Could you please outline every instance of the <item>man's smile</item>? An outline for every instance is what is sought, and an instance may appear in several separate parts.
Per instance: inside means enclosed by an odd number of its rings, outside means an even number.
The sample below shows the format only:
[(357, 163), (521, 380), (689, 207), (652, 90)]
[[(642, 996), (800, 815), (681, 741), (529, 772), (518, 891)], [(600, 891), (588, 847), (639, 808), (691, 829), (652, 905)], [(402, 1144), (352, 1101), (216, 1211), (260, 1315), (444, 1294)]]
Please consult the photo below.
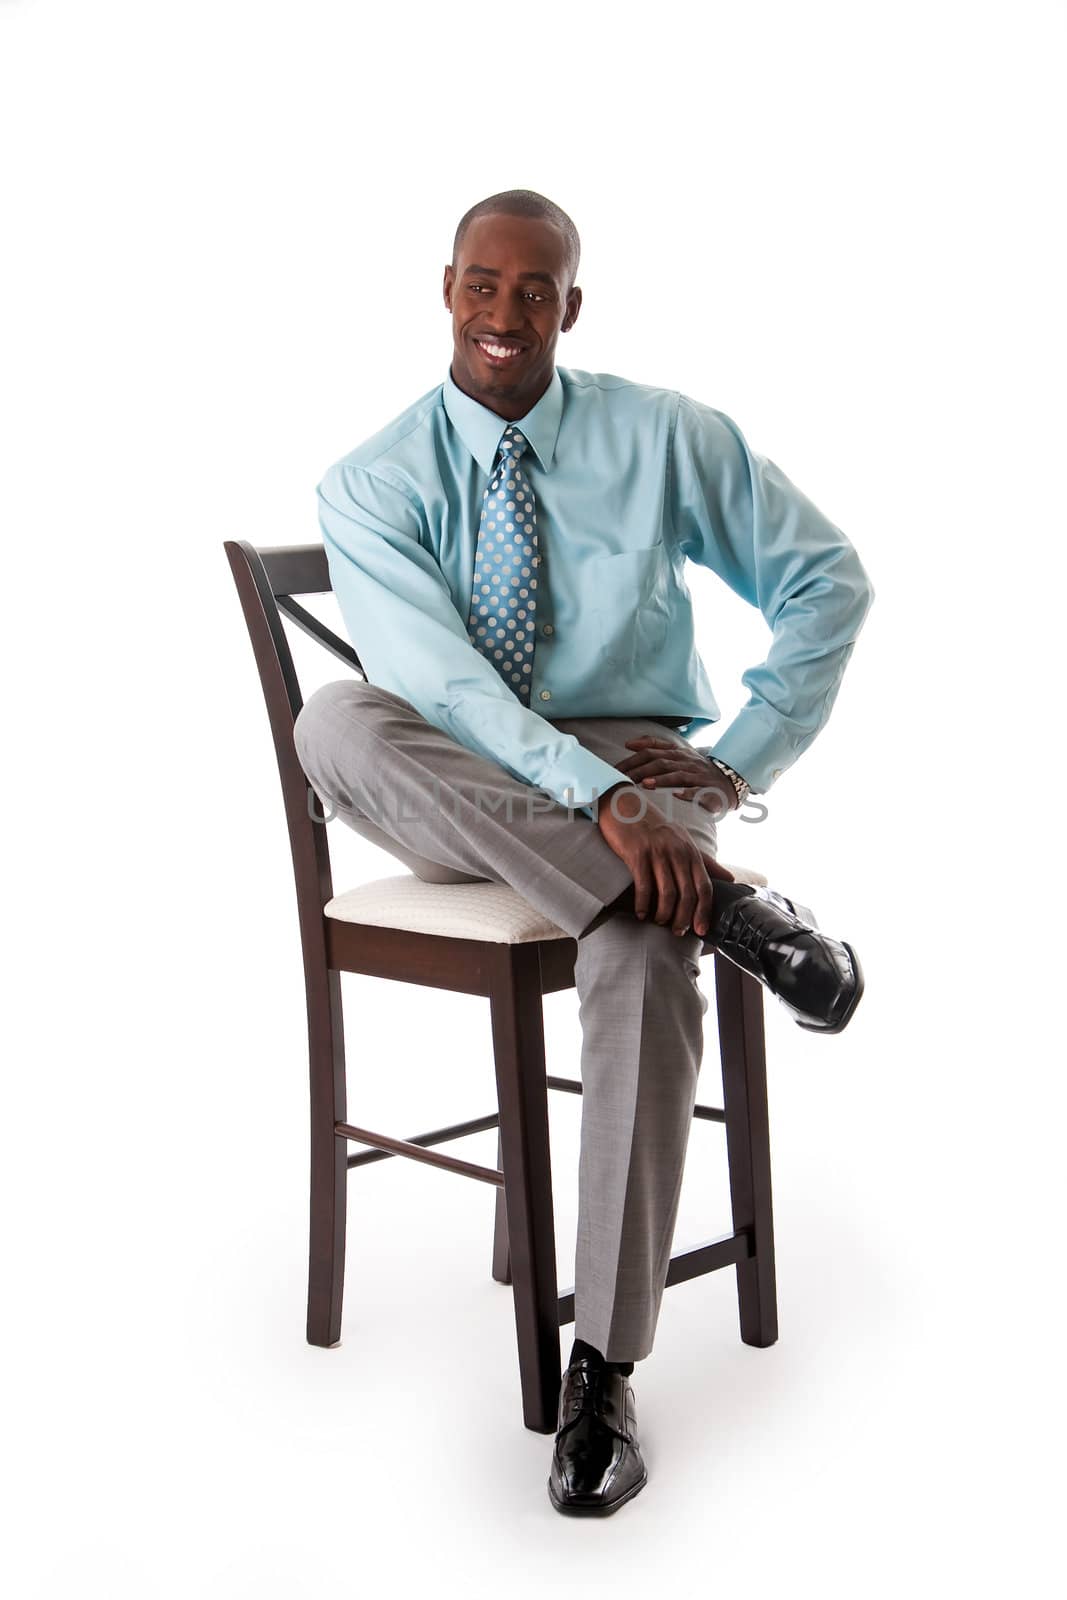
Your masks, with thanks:
[(473, 340), (475, 347), (486, 363), (496, 369), (518, 365), (527, 352), (527, 347), (508, 340), (495, 340), (477, 336)]

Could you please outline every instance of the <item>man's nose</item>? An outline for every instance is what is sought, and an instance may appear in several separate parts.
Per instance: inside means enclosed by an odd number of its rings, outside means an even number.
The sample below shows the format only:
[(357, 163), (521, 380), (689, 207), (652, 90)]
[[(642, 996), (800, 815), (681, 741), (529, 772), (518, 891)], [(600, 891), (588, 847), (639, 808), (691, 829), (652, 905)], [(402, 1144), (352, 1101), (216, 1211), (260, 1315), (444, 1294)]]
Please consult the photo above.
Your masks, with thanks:
[(501, 291), (498, 295), (493, 309), (495, 321), (500, 325), (500, 329), (509, 328), (521, 328), (526, 322), (526, 309), (521, 290), (517, 290), (514, 294), (509, 296), (506, 291)]

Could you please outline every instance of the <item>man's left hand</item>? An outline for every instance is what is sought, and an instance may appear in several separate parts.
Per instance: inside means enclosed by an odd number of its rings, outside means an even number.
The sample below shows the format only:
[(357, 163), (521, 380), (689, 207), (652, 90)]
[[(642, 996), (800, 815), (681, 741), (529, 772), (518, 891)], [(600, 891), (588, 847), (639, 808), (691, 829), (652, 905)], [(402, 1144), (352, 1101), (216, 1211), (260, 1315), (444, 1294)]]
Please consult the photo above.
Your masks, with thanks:
[(645, 734), (626, 741), (627, 748), (635, 752), (613, 764), (634, 782), (648, 788), (678, 788), (682, 799), (692, 800), (720, 816), (737, 808), (737, 794), (730, 780), (704, 756), (696, 752), (693, 747), (681, 748), (675, 741)]

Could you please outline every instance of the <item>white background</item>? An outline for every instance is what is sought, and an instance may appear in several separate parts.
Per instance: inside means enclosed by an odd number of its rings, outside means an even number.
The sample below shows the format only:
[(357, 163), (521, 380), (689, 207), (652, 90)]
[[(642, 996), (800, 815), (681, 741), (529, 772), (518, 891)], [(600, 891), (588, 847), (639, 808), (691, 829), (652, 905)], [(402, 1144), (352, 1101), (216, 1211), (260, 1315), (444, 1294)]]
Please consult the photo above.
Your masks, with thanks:
[[(1053, 1228), (1062, 1144), (1063, 883), (1058, 874), (1062, 710), (1063, 498), (1062, 6), (1044, 4), (755, 5), (363, 7), (332, 3), (0, 3), (2, 386), (8, 995), (4, 1117), (6, 1588), (14, 1596), (231, 1597), (361, 1593), (700, 1590), (729, 1594), (1049, 1593), (1060, 1444), (1061, 1238)], [(444, 378), (452, 347), (440, 286), (458, 217), (482, 196), (517, 185), (549, 195), (580, 228), (584, 308), (557, 361), (679, 389), (727, 412), (855, 541), (878, 592), (828, 729), (768, 797), (768, 822), (724, 825), (722, 855), (759, 866), (862, 952), (869, 990), (853, 1025), (836, 1040), (810, 1038), (767, 1000), (781, 1339), (766, 1352), (741, 1346), (729, 1273), (668, 1290), (653, 1354), (634, 1374), (649, 1486), (614, 1519), (578, 1522), (555, 1514), (545, 1492), (551, 1440), (522, 1428), (510, 1295), (490, 1279), (492, 1191), (404, 1161), (353, 1173), (344, 1343), (330, 1353), (304, 1344), (307, 1104), (302, 978), (286, 834), (265, 713), (221, 541), (314, 541), (314, 487), (326, 466)], [(479, 1000), (353, 978), (345, 981), (353, 1115), (403, 1135), (494, 1106), (488, 1012)], [(768, 639), (760, 617), (694, 568), (702, 652), (728, 717)], [(727, 1231), (721, 1129), (695, 1125), (675, 1246)], [(579, 1102), (556, 1095), (552, 1112), (561, 1283), (572, 1282)], [(552, 1069), (577, 1075), (579, 1036), (574, 991), (545, 1002)], [(338, 886), (403, 869), (334, 826)], [(712, 1008), (701, 1098), (718, 1090)], [(492, 1162), (491, 1132), (452, 1149)], [(308, 685), (337, 673), (301, 650)]]

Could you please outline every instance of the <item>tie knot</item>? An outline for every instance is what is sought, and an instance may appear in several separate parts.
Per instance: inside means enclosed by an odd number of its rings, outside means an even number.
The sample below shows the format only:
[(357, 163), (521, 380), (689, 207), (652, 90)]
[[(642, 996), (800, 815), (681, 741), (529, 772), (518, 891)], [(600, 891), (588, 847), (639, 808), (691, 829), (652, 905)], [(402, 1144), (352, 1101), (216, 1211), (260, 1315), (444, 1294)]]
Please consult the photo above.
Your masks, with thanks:
[(509, 425), (502, 436), (500, 441), (499, 450), (512, 459), (517, 459), (527, 447), (528, 442), (522, 432), (513, 425)]

